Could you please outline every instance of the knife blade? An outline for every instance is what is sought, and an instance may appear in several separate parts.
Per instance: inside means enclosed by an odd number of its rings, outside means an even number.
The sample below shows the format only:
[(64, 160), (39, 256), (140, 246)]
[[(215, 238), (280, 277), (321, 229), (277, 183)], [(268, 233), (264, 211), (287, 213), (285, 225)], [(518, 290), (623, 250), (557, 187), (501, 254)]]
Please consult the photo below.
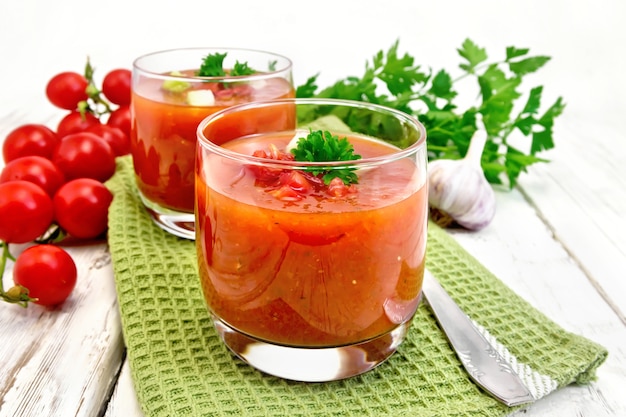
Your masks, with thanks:
[(458, 357), (472, 380), (495, 398), (508, 406), (516, 406), (532, 402), (536, 399), (524, 382), (512, 367), (481, 332), (469, 317), (450, 296), (430, 272), (425, 270), (422, 291), (436, 318)]

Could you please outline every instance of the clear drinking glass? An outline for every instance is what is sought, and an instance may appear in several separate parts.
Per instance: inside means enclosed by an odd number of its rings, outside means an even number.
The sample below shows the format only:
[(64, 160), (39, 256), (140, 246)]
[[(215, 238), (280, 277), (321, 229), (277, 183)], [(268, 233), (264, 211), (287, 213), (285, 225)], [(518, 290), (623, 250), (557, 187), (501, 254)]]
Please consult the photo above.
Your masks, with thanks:
[[(196, 170), (196, 238), (201, 286), (216, 327), (226, 345), (239, 357), (259, 370), (283, 378), (302, 381), (331, 381), (356, 375), (372, 369), (393, 354), (404, 339), (420, 300), (427, 238), (426, 131), (414, 116), (370, 103), (329, 99), (287, 99), (238, 105), (209, 116), (199, 124)], [(348, 140), (361, 159), (337, 162), (299, 162), (288, 156), (295, 141), (312, 133), (326, 132)], [(359, 182), (346, 185), (342, 180), (325, 183), (322, 177), (329, 173), (353, 173)]]
[[(131, 140), (131, 149), (137, 185), (142, 201), (156, 223), (167, 231), (181, 237), (194, 239), (194, 168), (197, 128), (200, 121), (210, 114), (233, 105), (253, 101), (293, 97), (292, 64), (288, 58), (270, 52), (231, 48), (185, 48), (155, 52), (139, 57), (133, 62), (131, 113), (132, 117)], [(223, 61), (224, 75), (204, 77), (196, 75), (206, 56), (226, 53)], [(255, 72), (250, 75), (233, 76), (231, 70), (238, 64), (245, 64)]]

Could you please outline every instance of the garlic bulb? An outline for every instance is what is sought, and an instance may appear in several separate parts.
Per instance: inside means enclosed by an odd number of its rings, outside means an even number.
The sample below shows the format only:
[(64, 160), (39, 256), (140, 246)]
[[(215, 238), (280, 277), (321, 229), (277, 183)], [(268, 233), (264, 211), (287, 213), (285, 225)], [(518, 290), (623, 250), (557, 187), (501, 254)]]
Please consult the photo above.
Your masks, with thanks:
[(478, 230), (488, 225), (494, 217), (496, 207), (494, 190), (488, 182), (480, 165), (481, 156), (487, 139), (487, 135), (485, 129), (478, 129), (471, 140), (469, 148), (465, 157), (459, 160), (441, 159), (430, 162), (428, 166), (429, 190), (429, 204), (440, 217), (438, 223), (444, 225), (451, 220), (469, 230)]

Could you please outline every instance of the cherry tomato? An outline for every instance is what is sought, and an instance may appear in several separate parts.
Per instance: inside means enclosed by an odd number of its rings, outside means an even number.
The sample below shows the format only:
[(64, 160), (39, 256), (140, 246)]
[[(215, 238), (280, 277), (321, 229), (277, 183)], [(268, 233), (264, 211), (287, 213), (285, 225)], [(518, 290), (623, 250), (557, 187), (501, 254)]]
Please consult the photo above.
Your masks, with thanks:
[(131, 126), (131, 122), (130, 107), (127, 105), (123, 105), (118, 108), (111, 113), (107, 121), (107, 125), (119, 128), (121, 130), (130, 138)]
[(130, 153), (130, 138), (120, 129), (113, 126), (102, 124), (97, 124), (86, 129), (85, 132), (94, 133), (106, 141), (111, 147), (116, 156), (121, 156)]
[(50, 159), (54, 149), (59, 142), (59, 138), (55, 132), (46, 126), (41, 124), (25, 124), (16, 128), (8, 134), (2, 146), (3, 152), (3, 158), (5, 163), (22, 156), (37, 155)]
[(108, 220), (108, 210), (113, 198), (112, 192), (100, 182), (89, 178), (80, 178), (68, 182), (61, 187), (54, 196), (53, 202), (57, 224), (71, 236), (82, 239), (92, 239), (101, 235), (107, 230)]
[(52, 223), (54, 216), (52, 199), (41, 187), (31, 182), (20, 180), (0, 183), (0, 241), (8, 243), (24, 243), (32, 241), (45, 233)]
[(40, 156), (33, 155), (31, 156), (26, 156), (15, 159), (7, 163), (0, 174), (0, 183), (18, 180), (23, 180), (31, 182), (40, 186), (51, 198), (57, 190), (65, 181), (63, 173), (50, 160)]
[(67, 135), (84, 131), (89, 127), (95, 125), (100, 124), (100, 120), (96, 116), (91, 113), (86, 113), (82, 114), (76, 110), (67, 114), (59, 123), (57, 127), (57, 134), (60, 139)]
[(114, 104), (121, 105), (129, 105), (131, 100), (131, 71), (127, 69), (115, 69), (106, 74), (103, 80), (102, 91), (105, 97)]
[(34, 303), (44, 306), (52, 307), (62, 303), (69, 297), (75, 286), (77, 279), (77, 266), (69, 253), (60, 247), (49, 244), (38, 244), (25, 249), (17, 258), (13, 268), (13, 279), (15, 283), (29, 289), (29, 297), (34, 299)]
[(88, 96), (86, 92), (88, 81), (84, 76), (75, 72), (68, 71), (57, 74), (49, 81), (46, 87), (46, 95), (49, 101), (54, 105), (62, 109), (73, 110), (77, 109), (78, 103), (81, 101), (87, 100)]
[(101, 138), (93, 133), (83, 132), (68, 135), (62, 138), (53, 155), (52, 161), (64, 174), (66, 181), (78, 178), (91, 178), (103, 182), (107, 180), (114, 174), (116, 167), (115, 155), (109, 145)]

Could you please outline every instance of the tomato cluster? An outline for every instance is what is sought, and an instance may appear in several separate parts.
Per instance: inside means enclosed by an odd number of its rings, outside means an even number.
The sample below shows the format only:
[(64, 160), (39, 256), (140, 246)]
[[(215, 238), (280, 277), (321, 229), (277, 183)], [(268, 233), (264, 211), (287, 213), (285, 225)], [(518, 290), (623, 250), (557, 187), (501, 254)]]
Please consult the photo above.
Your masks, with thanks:
[[(73, 290), (77, 279), (77, 267), (68, 252), (55, 243), (66, 238), (90, 240), (102, 237), (107, 229), (108, 210), (114, 196), (104, 184), (116, 171), (116, 157), (130, 153), (130, 115), (129, 111), (131, 72), (126, 69), (114, 69), (104, 76), (101, 90), (97, 88), (93, 78), (93, 69), (88, 61), (84, 75), (70, 71), (59, 73), (49, 80), (45, 92), (51, 104), (68, 112), (54, 130), (43, 124), (32, 123), (19, 126), (9, 133), (2, 144), (2, 154), (5, 165), (0, 173), (0, 245), (2, 249), (0, 260), (0, 299), (25, 306), (30, 302), (50, 307), (63, 303)], [(2, 277), (8, 259), (14, 260), (13, 277), (15, 285), (4, 292)], [(9, 244), (33, 243), (15, 259), (9, 251)]]

